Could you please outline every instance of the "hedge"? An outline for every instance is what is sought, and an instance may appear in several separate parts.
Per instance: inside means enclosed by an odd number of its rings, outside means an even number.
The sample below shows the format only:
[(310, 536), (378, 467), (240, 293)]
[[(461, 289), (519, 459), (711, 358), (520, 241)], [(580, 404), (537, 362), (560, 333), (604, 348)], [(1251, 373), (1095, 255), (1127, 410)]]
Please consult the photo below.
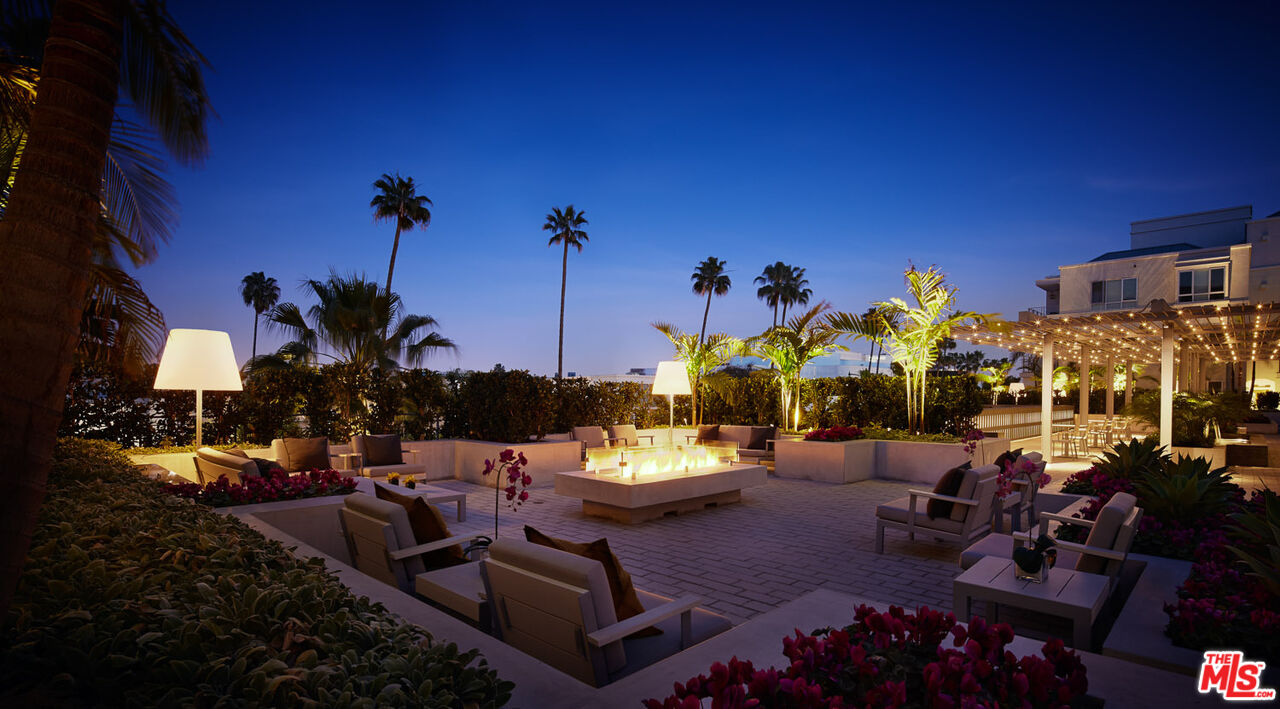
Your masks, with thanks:
[[(344, 441), (358, 431), (396, 432), (408, 439), (465, 438), (515, 443), (584, 425), (632, 424), (642, 428), (665, 425), (669, 414), (666, 398), (651, 396), (647, 386), (632, 382), (600, 382), (576, 378), (559, 380), (499, 366), (488, 372), (438, 372), (422, 369), (389, 372), (356, 370), (342, 363), (315, 368), (258, 372), (246, 377), (243, 392), (205, 394), (205, 441), (265, 446), (275, 437), (309, 435)], [(111, 440), (129, 448), (189, 443), (194, 436), (193, 392), (151, 390), (152, 371), (135, 380), (110, 369), (78, 368), (69, 385), (61, 436)], [(899, 429), (906, 425), (905, 386), (901, 376), (869, 374), (859, 376), (802, 380), (802, 426), (860, 425)], [(703, 423), (766, 425), (780, 421), (778, 384), (768, 371), (755, 371), (744, 377), (721, 376), (707, 380), (703, 395)], [(929, 432), (962, 435), (989, 399), (971, 375), (941, 375), (929, 377), (926, 423)], [(690, 419), (690, 397), (676, 397), (675, 420), (686, 424)]]
[(268, 705), (494, 707), (506, 704), (514, 685), (499, 679), (475, 650), (464, 651), (392, 616), (381, 605), (356, 597), (316, 560), (300, 560), (236, 519), (159, 492), (159, 484), (142, 478), (113, 444), (62, 439), (26, 567), (0, 636), (0, 700), (7, 706), (85, 706)]

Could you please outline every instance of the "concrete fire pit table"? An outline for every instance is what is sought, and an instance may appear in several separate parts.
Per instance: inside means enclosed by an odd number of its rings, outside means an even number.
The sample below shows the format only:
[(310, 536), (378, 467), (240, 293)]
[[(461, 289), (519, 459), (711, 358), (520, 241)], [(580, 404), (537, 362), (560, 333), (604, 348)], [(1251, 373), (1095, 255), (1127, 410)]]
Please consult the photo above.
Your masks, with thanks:
[(763, 465), (734, 464), (719, 465), (685, 472), (666, 472), (642, 474), (633, 479), (629, 472), (621, 474), (617, 469), (555, 473), (555, 493), (581, 499), (584, 514), (610, 519), (626, 524), (642, 522), (673, 514), (678, 514), (740, 502), (742, 488), (764, 485), (767, 481), (767, 470)]

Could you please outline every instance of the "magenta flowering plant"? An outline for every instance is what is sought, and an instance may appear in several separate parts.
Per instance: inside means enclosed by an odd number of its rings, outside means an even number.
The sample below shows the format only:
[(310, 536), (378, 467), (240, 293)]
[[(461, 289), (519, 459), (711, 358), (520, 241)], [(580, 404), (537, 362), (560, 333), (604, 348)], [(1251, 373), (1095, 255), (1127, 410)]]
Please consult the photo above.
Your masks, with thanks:
[(691, 709), (702, 706), (701, 699), (710, 698), (714, 707), (898, 707), (905, 706), (954, 707), (1001, 706), (1058, 707), (1087, 704), (1087, 675), (1079, 658), (1056, 638), (1044, 643), (1041, 656), (1030, 655), (1018, 658), (1004, 648), (1015, 636), (1009, 624), (988, 625), (982, 618), (974, 618), (967, 627), (956, 622), (955, 616), (922, 607), (914, 615), (892, 605), (884, 614), (862, 604), (856, 610), (854, 624), (841, 629), (824, 629), (807, 636), (799, 631), (783, 640), (783, 652), (788, 662), (783, 668), (756, 669), (751, 662), (736, 659), (712, 665), (709, 675), (700, 675), (674, 687), (675, 693), (662, 700), (648, 699), (643, 704), (649, 709)]
[(857, 425), (851, 426), (834, 426), (823, 429), (817, 429), (807, 432), (803, 438), (807, 441), (815, 441), (838, 442), (864, 438), (865, 434)]
[(1016, 460), (1006, 462), (1003, 469), (997, 475), (998, 493), (1001, 497), (1010, 494), (1013, 490), (1013, 483), (1019, 478), (1023, 478), (1030, 484), (1034, 484), (1041, 489), (1048, 485), (1052, 480), (1051, 476), (1046, 473), (1040, 471), (1037, 463), (1024, 457), (1020, 457)]
[[(495, 492), (494, 539), (498, 536), (499, 493), (505, 492), (507, 504), (514, 511), (528, 499), (529, 494), (526, 488), (532, 484), (532, 478), (524, 469), (528, 462), (523, 452), (517, 452), (512, 449), (504, 449), (496, 460), (486, 459), (483, 475), (495, 474)], [(506, 486), (501, 485), (504, 472), (506, 477)]]
[(203, 485), (196, 483), (166, 484), (163, 491), (176, 496), (190, 499), (212, 507), (220, 507), (333, 495), (344, 495), (353, 492), (356, 486), (356, 479), (345, 477), (335, 470), (314, 470), (291, 475), (278, 469), (269, 471), (261, 477), (244, 477), (240, 483), (231, 483), (224, 474), (218, 480)]

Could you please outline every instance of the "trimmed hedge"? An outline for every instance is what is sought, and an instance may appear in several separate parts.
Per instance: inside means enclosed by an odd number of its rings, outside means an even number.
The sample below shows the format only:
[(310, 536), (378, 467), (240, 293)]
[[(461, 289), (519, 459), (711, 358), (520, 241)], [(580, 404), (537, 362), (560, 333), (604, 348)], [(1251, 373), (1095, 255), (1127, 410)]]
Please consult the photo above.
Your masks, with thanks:
[[(642, 428), (666, 425), (668, 414), (666, 397), (652, 397), (647, 386), (631, 382), (597, 382), (579, 378), (557, 380), (499, 366), (488, 372), (404, 370), (388, 374), (359, 370), (342, 363), (311, 369), (260, 372), (246, 378), (243, 392), (205, 394), (205, 440), (263, 446), (280, 436), (326, 436), (339, 443), (358, 431), (398, 432), (407, 439), (466, 438), (515, 443), (584, 425), (633, 424)], [(193, 392), (150, 390), (148, 372), (139, 381), (112, 370), (77, 368), (68, 390), (61, 435), (112, 440), (128, 447), (188, 443), (194, 435)], [(901, 376), (868, 374), (863, 376), (802, 380), (802, 426), (824, 428), (843, 424), (905, 429), (905, 386)], [(777, 381), (765, 370), (744, 375), (709, 378), (703, 392), (703, 423), (770, 425), (780, 420)], [(962, 436), (989, 399), (971, 375), (939, 375), (928, 378), (926, 426), (930, 432)], [(676, 421), (690, 421), (690, 397), (675, 397)]]
[(436, 640), (420, 628), (401, 622), (379, 605), (354, 596), (317, 560), (300, 560), (239, 521), (192, 502), (159, 493), (160, 484), (141, 478), (114, 444), (63, 439), (56, 452), (47, 497), (17, 595), (0, 634), (0, 701), (9, 706), (121, 705), (154, 706), (267, 705), (497, 707), (508, 701), (513, 684), (500, 680), (479, 655)]

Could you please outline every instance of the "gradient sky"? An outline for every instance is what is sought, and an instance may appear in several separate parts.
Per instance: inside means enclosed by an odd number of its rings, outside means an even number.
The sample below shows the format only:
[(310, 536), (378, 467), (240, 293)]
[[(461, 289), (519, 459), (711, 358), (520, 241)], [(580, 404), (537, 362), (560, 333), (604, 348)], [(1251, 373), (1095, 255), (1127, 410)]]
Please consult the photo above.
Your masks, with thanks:
[[(910, 263), (941, 266), (958, 289), (961, 308), (1008, 314), (1044, 301), (1033, 280), (1127, 244), (1129, 221), (1250, 203), (1259, 217), (1280, 209), (1280, 13), (1273, 3), (1099, 4), (769, 4), (441, 2), (173, 2), (171, 11), (213, 66), (206, 77), (214, 109), (210, 159), (198, 169), (171, 169), (183, 217), (174, 239), (138, 277), (172, 326), (228, 330), (241, 361), (249, 357), (253, 317), (238, 295), (240, 278), (259, 269), (280, 281), (284, 300), (310, 305), (298, 284), (337, 269), (384, 281), (394, 227), (371, 220), (372, 182), (386, 171), (411, 176), (434, 203), (431, 227), (402, 236), (394, 284), (411, 312), (433, 315), (460, 350), (428, 359), (430, 368), (488, 369), (496, 363), (546, 374), (555, 372), (561, 253), (539, 229), (551, 207), (575, 204), (590, 220), (586, 249), (569, 257), (564, 369), (582, 374), (617, 373), (670, 358), (670, 346), (648, 323), (662, 319), (696, 332), (705, 302), (690, 291), (690, 273), (709, 255), (727, 260), (734, 288), (712, 303), (709, 329), (749, 337), (771, 323), (751, 280), (777, 259), (806, 268), (815, 297), (848, 311), (903, 292), (901, 271)], [(284, 338), (260, 331), (259, 352), (276, 348)]]

